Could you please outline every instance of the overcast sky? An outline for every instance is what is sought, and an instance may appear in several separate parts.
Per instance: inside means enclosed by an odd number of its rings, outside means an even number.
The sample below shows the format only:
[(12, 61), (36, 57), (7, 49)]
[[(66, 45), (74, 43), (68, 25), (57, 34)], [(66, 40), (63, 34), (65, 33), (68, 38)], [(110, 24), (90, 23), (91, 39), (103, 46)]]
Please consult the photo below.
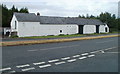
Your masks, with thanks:
[(85, 15), (87, 14), (92, 15), (90, 14), (97, 16), (95, 15), (99, 15), (102, 12), (110, 12), (110, 13), (118, 15), (118, 1), (120, 0), (2, 0), (3, 5), (4, 4), (9, 8), (13, 7), (11, 6), (14, 5), (18, 8), (26, 7), (28, 8), (30, 13), (34, 13), (41, 12), (39, 13), (43, 16), (64, 16), (77, 17), (80, 13), (80, 15), (84, 14)]

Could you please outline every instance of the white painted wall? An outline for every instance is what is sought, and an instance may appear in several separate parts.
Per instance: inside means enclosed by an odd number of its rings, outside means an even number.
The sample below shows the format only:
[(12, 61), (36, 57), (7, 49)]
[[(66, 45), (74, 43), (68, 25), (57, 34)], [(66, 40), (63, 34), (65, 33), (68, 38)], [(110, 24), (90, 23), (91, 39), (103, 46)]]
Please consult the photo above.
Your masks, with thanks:
[[(18, 22), (16, 17), (15, 16), (14, 14), (13, 17), (11, 21), (11, 32), (15, 32), (18, 31)], [(17, 24), (17, 28), (15, 30), (15, 20)]]
[(107, 27), (107, 32), (105, 33), (109, 33), (109, 28), (107, 24), (104, 26)]
[(96, 25), (84, 25), (83, 32), (83, 34), (88, 34), (97, 32), (96, 31)]
[[(84, 25), (83, 34), (87, 34), (96, 33), (96, 25)], [(100, 25), (99, 28), (99, 33), (108, 33), (109, 31), (109, 27), (106, 25), (108, 24), (104, 25)], [(105, 32), (105, 28), (107, 28), (107, 32)]]
[[(67, 34), (74, 34), (78, 33), (78, 26), (76, 25), (60, 25), (58, 24), (54, 25), (48, 24), (50, 25), (44, 24), (45, 25), (38, 23), (40, 22), (19, 22), (18, 25), (19, 23), (18, 28), (19, 26), (18, 31), (18, 36), (20, 37), (35, 36), (43, 36), (52, 35)], [(60, 33), (60, 30), (62, 30), (62, 33)]]
[(104, 33), (105, 31), (105, 25), (100, 25), (99, 28), (99, 33)]
[[(106, 25), (100, 25), (99, 28), (99, 32), (102, 33), (108, 33), (109, 31), (109, 27)], [(105, 28), (107, 28), (107, 32), (105, 32)]]
[(6, 32), (11, 32), (11, 29), (9, 28), (3, 28), (3, 32), (5, 36), (6, 34)]
[[(11, 21), (11, 32), (17, 32), (17, 35), (20, 37), (35, 36), (43, 36), (52, 35), (67, 34), (74, 34), (78, 33), (78, 25), (74, 24), (62, 24), (64, 25), (60, 24), (54, 24), (56, 25), (48, 24), (40, 24), (40, 22), (18, 22), (14, 14), (13, 17)], [(83, 31), (83, 35), (84, 34), (96, 33), (96, 25), (84, 25)], [(106, 33), (107, 33), (109, 32), (109, 27), (106, 25), (100, 25), (99, 30), (100, 33), (105, 33), (105, 26), (106, 28), (107, 26), (108, 30)], [(15, 20), (17, 23), (17, 29), (15, 29)], [(60, 31), (60, 30), (62, 30), (61, 34)]]

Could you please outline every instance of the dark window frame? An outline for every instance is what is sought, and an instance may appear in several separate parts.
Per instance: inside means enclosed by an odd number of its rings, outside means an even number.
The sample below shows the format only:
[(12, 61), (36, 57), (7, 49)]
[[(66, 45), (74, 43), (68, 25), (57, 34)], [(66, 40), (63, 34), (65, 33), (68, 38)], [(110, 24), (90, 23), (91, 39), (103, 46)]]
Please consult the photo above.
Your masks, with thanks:
[(15, 29), (17, 29), (17, 22), (15, 20)]
[(62, 33), (62, 30), (60, 30), (60, 33)]

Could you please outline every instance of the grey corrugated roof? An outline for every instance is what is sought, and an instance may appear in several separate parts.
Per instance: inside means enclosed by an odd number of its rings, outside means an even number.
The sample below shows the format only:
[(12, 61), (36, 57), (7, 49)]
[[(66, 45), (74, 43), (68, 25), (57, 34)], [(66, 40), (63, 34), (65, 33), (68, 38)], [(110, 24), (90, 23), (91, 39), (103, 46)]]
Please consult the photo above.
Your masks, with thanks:
[(36, 20), (36, 15), (33, 13), (14, 13), (14, 14), (16, 17), (18, 21), (23, 22), (38, 22), (37, 18)]
[(73, 17), (75, 18), (67, 17), (57, 17), (43, 16), (38, 16), (33, 13), (14, 13), (14, 14), (16, 17), (18, 21), (25, 22), (40, 22), (42, 24), (71, 24), (84, 25), (103, 25), (103, 24), (100, 20), (96, 19), (89, 19), (79, 18), (75, 17), (77, 18)]

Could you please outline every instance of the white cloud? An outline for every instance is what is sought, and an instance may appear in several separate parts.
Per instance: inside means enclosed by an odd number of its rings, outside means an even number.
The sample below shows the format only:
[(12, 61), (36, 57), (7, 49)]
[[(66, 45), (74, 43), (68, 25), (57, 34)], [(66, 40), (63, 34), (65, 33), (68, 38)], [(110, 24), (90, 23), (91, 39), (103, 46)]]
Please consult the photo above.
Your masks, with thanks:
[(79, 14), (83, 15), (81, 14), (88, 14), (86, 13), (90, 14), (97, 15), (101, 13), (102, 12), (106, 12), (104, 11), (111, 12), (113, 14), (117, 14), (117, 4), (119, 0), (8, 0), (10, 1), (6, 0), (3, 0), (3, 4), (6, 4), (9, 8), (13, 7), (11, 6), (14, 5), (19, 8), (24, 7), (29, 7), (27, 8), (31, 11), (29, 12), (33, 12), (35, 13), (39, 11), (42, 15), (46, 15), (59, 16), (78, 16)]

